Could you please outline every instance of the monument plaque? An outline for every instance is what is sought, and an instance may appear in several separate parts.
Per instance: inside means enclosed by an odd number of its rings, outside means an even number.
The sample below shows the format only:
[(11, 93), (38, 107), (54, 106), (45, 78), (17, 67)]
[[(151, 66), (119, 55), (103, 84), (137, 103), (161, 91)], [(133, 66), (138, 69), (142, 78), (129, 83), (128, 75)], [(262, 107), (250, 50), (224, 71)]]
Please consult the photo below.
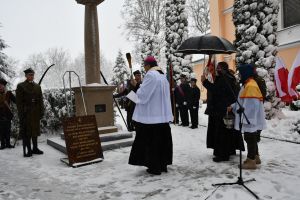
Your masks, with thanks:
[(95, 105), (95, 113), (104, 112), (106, 112), (106, 105), (104, 104), (97, 104), (99, 105)]
[(83, 163), (95, 160), (101, 158), (103, 159), (103, 154), (100, 140), (97, 128), (97, 124), (96, 119), (94, 115), (87, 115), (89, 116), (72, 117), (65, 119), (63, 123), (64, 134), (65, 138), (67, 153), (68, 155), (69, 165), (73, 166), (76, 163)]

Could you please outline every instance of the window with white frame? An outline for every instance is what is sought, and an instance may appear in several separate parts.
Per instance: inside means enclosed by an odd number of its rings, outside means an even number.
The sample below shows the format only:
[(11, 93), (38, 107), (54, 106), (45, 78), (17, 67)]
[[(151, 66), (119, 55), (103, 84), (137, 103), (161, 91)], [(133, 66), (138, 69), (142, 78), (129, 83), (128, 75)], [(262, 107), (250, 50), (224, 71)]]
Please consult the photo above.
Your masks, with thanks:
[(283, 13), (283, 28), (289, 27), (298, 24), (300, 24), (300, 0), (283, 0), (282, 3), (282, 8), (281, 6)]

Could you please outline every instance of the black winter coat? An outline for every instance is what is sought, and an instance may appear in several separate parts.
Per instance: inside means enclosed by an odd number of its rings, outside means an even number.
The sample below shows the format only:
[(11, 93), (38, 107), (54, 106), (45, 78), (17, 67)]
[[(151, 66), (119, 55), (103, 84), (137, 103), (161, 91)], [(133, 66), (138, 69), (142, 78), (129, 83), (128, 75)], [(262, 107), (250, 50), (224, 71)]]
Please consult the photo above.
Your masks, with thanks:
[(210, 83), (207, 79), (203, 82), (203, 86), (207, 89), (208, 94), (207, 103), (207, 107), (205, 113), (205, 114), (210, 115), (217, 116), (215, 115), (221, 116), (225, 116), (227, 111), (227, 107), (229, 106), (236, 101), (237, 89), (238, 88), (233, 88), (237, 85), (235, 77), (230, 74), (226, 74), (228, 75), (223, 75), (217, 76), (214, 83)]

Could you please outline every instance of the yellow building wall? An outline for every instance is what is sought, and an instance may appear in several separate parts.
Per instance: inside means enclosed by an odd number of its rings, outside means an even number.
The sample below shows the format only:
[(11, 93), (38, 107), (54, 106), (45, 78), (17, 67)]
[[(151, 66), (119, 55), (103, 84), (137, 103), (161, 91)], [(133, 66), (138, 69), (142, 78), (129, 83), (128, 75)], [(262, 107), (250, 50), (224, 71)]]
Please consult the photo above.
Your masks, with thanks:
[[(234, 0), (227, 0), (223, 1), (224, 3), (224, 10), (229, 8), (233, 6), (234, 2)], [(215, 0), (210, 0), (213, 1)]]
[(282, 49), (281, 48), (278, 52), (277, 56), (281, 57), (284, 61), (285, 64), (288, 69), (290, 69), (291, 68), (294, 61), (297, 55), (300, 51), (300, 44), (299, 46), (288, 48)]

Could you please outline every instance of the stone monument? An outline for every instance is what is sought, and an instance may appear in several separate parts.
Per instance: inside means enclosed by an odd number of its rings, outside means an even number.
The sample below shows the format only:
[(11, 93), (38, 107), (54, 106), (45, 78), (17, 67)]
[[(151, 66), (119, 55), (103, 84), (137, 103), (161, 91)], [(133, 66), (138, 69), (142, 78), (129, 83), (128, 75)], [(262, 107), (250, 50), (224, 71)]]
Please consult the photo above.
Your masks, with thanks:
[[(73, 88), (75, 95), (76, 117), (87, 115), (95, 115), (101, 144), (103, 151), (124, 147), (131, 146), (133, 142), (132, 133), (125, 131), (118, 130), (118, 129), (114, 124), (113, 99), (112, 93), (116, 86), (109, 86), (101, 84), (100, 79), (100, 57), (99, 38), (97, 6), (105, 0), (76, 0), (77, 3), (85, 5), (85, 21), (84, 25), (85, 29), (84, 33), (85, 61), (86, 85), (82, 85), (83, 94), (85, 101), (87, 113), (85, 111), (81, 95), (81, 91), (79, 87)], [(60, 137), (54, 138), (49, 138), (46, 143), (64, 153), (67, 153), (65, 138), (65, 134), (61, 133)]]
[[(99, 134), (113, 132), (117, 131), (117, 127), (114, 126), (113, 102), (112, 95), (115, 86), (110, 86), (102, 85), (100, 81), (100, 59), (99, 36), (98, 21), (97, 6), (105, 0), (76, 0), (78, 4), (82, 4), (85, 6), (84, 33), (85, 64), (86, 84), (83, 88), (83, 92), (85, 99), (87, 111), (87, 115), (95, 115), (99, 129)], [(77, 116), (85, 115), (83, 103), (81, 97), (80, 88), (73, 88), (75, 92), (76, 117)]]

